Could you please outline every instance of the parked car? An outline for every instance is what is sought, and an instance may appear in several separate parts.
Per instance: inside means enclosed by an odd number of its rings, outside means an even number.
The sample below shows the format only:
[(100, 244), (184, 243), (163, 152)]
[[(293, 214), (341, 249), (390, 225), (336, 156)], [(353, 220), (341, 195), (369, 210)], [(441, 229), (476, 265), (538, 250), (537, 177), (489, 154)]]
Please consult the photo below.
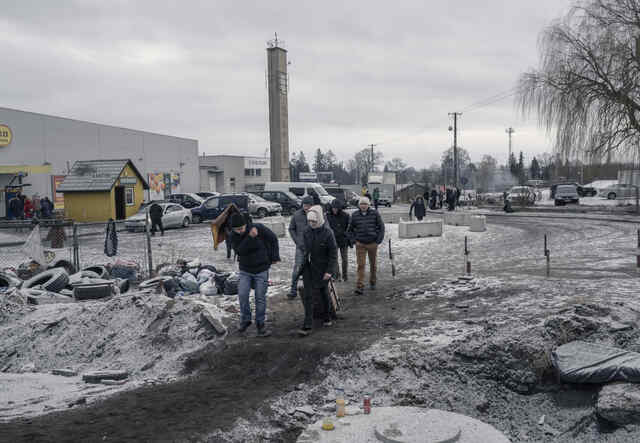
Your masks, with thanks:
[[(162, 223), (164, 228), (181, 227), (188, 227), (192, 220), (192, 214), (190, 210), (185, 208), (178, 204), (172, 203), (158, 203), (163, 209)], [(141, 208), (138, 213), (126, 219), (124, 223), (127, 230), (131, 232), (145, 229), (146, 219), (149, 205), (148, 205)]]
[(380, 198), (378, 200), (378, 205), (380, 206), (391, 207), (392, 204), (391, 199), (385, 196), (380, 196)]
[(188, 209), (194, 208), (199, 206), (203, 203), (204, 199), (196, 194), (194, 193), (175, 193), (177, 194), (172, 194), (166, 199), (171, 202), (177, 203)]
[(208, 198), (199, 206), (191, 209), (193, 223), (199, 223), (205, 220), (212, 220), (216, 218), (232, 203), (236, 205), (241, 212), (249, 213), (249, 196), (246, 194), (221, 194), (221, 195)]
[(216, 192), (196, 192), (198, 193), (194, 193), (203, 199), (207, 199), (207, 198), (220, 195), (220, 193)]
[(573, 185), (558, 185), (555, 191), (554, 202), (555, 206), (559, 206), (564, 205), (568, 203), (574, 203), (579, 204), (579, 195), (577, 190), (577, 186)]
[(536, 196), (534, 188), (527, 186), (515, 186), (508, 191), (507, 200), (513, 203), (526, 204), (532, 204), (535, 202)]
[(266, 182), (264, 189), (266, 191), (286, 191), (291, 192), (300, 198), (315, 193), (318, 195), (322, 204), (329, 204), (336, 198), (331, 195), (318, 183), (304, 182)]
[(283, 214), (291, 214), (302, 206), (301, 201), (296, 195), (290, 192), (286, 191), (257, 191), (253, 193), (269, 201), (278, 203), (281, 205)]
[(555, 199), (555, 195), (557, 187), (561, 185), (572, 185), (576, 187), (578, 195), (581, 197), (589, 197), (596, 196), (598, 192), (595, 188), (588, 186), (584, 186), (574, 182), (568, 182), (566, 183), (559, 183), (555, 184), (550, 187), (551, 195), (551, 199)]
[(600, 194), (608, 199), (627, 198), (631, 198), (635, 197), (636, 193), (636, 186), (629, 184), (619, 184), (606, 187), (601, 190)]
[(282, 211), (282, 206), (278, 203), (266, 200), (260, 196), (250, 193), (248, 193), (249, 199), (249, 211), (251, 215), (256, 215), (261, 218), (265, 217), (269, 215), (279, 215)]

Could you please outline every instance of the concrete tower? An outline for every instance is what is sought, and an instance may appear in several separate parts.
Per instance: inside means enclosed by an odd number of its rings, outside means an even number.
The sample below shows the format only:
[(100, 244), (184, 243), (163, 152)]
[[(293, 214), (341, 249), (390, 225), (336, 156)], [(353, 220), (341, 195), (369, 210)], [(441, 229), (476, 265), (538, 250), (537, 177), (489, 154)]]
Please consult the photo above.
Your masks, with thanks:
[(276, 33), (274, 40), (268, 42), (267, 53), (267, 64), (269, 111), (270, 149), (271, 171), (271, 181), (290, 181), (288, 125), (288, 98), (287, 51), (283, 48), (285, 42), (278, 40)]

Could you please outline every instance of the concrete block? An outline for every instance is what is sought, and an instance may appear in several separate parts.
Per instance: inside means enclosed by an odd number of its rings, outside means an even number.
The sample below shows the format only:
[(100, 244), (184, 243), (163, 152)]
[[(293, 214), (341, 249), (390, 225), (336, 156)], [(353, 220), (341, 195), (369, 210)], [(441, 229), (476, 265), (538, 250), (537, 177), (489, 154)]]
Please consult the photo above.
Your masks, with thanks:
[(471, 214), (464, 212), (458, 212), (452, 211), (454, 212), (445, 212), (444, 216), (444, 220), (445, 224), (449, 225), (458, 226), (470, 226), (470, 220)]
[(401, 238), (419, 238), (437, 236), (441, 236), (443, 231), (443, 222), (440, 220), (405, 221), (404, 221), (400, 220), (398, 228), (399, 236)]
[(262, 224), (274, 232), (275, 235), (279, 238), (283, 238), (286, 232), (286, 228), (284, 220), (280, 219), (271, 220), (267, 219), (263, 219), (255, 222)]
[(484, 216), (471, 216), (470, 219), (469, 230), (472, 232), (484, 232), (486, 229), (486, 217)]

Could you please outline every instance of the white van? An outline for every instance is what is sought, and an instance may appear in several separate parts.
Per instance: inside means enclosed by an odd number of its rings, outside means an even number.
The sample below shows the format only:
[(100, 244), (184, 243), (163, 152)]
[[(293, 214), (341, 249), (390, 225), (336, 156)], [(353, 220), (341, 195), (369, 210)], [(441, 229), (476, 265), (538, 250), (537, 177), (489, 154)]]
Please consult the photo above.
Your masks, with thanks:
[(327, 193), (327, 192), (319, 183), (303, 182), (266, 182), (265, 184), (264, 191), (277, 191), (290, 192), (300, 198), (309, 195), (309, 191), (312, 190), (316, 192), (323, 204), (330, 204), (335, 198)]

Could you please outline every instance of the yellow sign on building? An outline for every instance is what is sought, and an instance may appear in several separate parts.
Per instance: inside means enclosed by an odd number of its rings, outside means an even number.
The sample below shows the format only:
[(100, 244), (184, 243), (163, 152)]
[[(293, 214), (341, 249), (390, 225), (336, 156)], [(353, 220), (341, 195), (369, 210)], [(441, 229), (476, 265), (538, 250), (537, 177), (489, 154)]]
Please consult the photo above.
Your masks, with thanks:
[(0, 147), (3, 147), (8, 146), (11, 142), (12, 138), (12, 134), (11, 130), (8, 126), (0, 124)]

